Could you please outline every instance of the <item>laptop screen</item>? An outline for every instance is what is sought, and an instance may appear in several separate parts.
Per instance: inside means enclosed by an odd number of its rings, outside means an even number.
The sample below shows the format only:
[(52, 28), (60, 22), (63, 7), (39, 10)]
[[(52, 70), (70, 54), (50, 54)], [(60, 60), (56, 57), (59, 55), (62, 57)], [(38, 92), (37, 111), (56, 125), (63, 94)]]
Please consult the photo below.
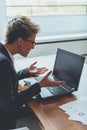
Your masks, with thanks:
[(78, 85), (79, 83), (82, 70), (85, 58), (86, 57), (81, 56), (71, 52), (63, 50), (64, 49), (58, 49), (55, 62), (53, 73), (53, 75), (56, 79), (63, 80), (67, 83), (65, 84), (67, 84), (76, 90), (78, 89)]

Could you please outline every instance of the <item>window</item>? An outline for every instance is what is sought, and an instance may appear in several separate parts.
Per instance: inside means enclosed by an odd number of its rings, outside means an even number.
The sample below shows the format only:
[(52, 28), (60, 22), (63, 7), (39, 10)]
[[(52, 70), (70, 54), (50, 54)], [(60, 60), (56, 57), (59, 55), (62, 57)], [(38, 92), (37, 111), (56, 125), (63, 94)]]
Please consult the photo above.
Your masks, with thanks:
[(42, 37), (44, 36), (59, 35), (77, 33), (86, 33), (87, 31), (87, 0), (0, 0), (0, 21), (2, 21), (0, 25), (0, 40), (3, 39), (5, 33), (4, 32), (6, 26), (5, 26), (7, 21), (12, 17), (16, 15), (26, 15), (32, 18), (33, 21), (40, 25), (41, 30), (39, 34), (38, 35)]
[(7, 17), (10, 16), (18, 15), (22, 14), (25, 15), (49, 15), (64, 14), (83, 14), (87, 13), (87, 0), (6, 0), (6, 13)]

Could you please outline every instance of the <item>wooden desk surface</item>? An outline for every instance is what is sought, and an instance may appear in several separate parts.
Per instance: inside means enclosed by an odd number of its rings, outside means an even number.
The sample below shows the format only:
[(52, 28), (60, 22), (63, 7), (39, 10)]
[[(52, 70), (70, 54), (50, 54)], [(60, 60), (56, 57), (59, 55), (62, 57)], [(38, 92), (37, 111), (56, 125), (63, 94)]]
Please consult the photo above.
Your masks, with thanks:
[(76, 97), (73, 95), (69, 95), (67, 96), (59, 97), (51, 99), (45, 100), (42, 99), (41, 101), (41, 99), (33, 100), (30, 102), (29, 101), (29, 105), (32, 109), (38, 118), (43, 127), (43, 130), (45, 129), (46, 130), (87, 130), (87, 125), (84, 125), (80, 122), (76, 121), (68, 120), (68, 115), (64, 113), (64, 111), (59, 108), (58, 107), (58, 106), (68, 102), (71, 101), (76, 100)]

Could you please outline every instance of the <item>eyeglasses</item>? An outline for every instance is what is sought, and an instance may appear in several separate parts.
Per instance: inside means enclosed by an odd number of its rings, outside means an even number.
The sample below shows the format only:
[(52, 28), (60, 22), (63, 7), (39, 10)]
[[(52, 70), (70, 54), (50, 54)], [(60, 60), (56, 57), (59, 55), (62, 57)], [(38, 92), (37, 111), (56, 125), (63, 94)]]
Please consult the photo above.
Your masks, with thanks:
[(36, 45), (36, 42), (35, 42), (31, 40), (26, 39), (26, 41), (32, 42), (31, 43)]

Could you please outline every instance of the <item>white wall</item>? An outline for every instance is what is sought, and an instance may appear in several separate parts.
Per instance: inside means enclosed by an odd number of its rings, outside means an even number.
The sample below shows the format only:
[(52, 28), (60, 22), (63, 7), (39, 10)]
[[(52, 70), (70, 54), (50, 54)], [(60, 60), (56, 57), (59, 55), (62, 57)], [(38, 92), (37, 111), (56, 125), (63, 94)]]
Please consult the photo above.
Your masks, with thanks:
[(71, 34), (76, 33), (82, 33), (87, 32), (87, 14), (74, 14), (72, 15), (55, 15), (39, 16), (31, 16), (31, 18), (34, 22), (39, 24), (41, 29), (41, 31), (39, 35), (40, 36), (55, 35)]
[(0, 40), (3, 40), (4, 34), (5, 29), (4, 31), (5, 28), (6, 16), (5, 4), (5, 0), (0, 0)]

